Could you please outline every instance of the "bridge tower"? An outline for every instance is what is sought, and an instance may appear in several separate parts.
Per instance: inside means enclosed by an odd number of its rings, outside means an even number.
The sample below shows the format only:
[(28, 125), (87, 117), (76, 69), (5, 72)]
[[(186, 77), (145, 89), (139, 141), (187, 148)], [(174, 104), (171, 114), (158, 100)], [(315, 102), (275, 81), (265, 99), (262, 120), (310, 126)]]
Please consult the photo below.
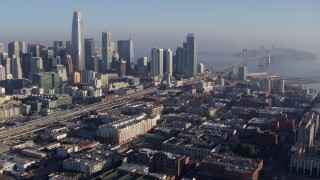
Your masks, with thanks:
[(265, 51), (264, 46), (260, 46), (259, 57), (259, 66), (263, 66), (264, 65)]
[(247, 67), (248, 60), (247, 49), (243, 49), (243, 51), (242, 56), (245, 61), (245, 65), (243, 66)]

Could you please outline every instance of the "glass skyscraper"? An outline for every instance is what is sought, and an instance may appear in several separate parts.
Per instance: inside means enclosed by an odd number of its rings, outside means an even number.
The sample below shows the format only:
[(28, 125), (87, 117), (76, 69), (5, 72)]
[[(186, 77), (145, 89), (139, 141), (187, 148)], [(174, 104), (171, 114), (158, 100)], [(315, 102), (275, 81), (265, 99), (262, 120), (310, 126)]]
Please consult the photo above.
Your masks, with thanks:
[(89, 39), (85, 39), (85, 69), (88, 70), (92, 70), (94, 69), (94, 65), (95, 49), (95, 42), (93, 38), (87, 38)]
[(75, 11), (73, 16), (72, 29), (72, 53), (73, 67), (74, 71), (80, 71), (85, 69), (85, 58), (84, 45), (83, 28), (83, 24), (82, 15), (80, 11)]
[(111, 69), (112, 57), (113, 54), (111, 44), (111, 33), (109, 32), (102, 32), (102, 61), (104, 70), (106, 70)]
[(191, 33), (187, 35), (186, 50), (187, 71), (186, 77), (192, 77), (197, 75), (197, 46), (195, 34)]
[(134, 55), (133, 46), (133, 42), (130, 38), (129, 40), (119, 40), (118, 43), (118, 51), (120, 58), (123, 58), (126, 62), (126, 74), (132, 74), (134, 63)]

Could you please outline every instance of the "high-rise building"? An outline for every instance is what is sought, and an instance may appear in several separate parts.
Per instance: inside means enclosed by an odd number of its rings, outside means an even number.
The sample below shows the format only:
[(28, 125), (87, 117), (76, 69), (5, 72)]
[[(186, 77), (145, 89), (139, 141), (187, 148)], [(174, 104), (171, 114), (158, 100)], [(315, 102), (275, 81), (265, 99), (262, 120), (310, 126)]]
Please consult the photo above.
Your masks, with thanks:
[(175, 59), (176, 63), (176, 70), (175, 74), (177, 74), (181, 75), (186, 74), (187, 71), (186, 66), (186, 48), (182, 47), (178, 47), (176, 51)]
[(78, 72), (73, 72), (72, 75), (72, 83), (81, 83), (81, 74)]
[(203, 74), (205, 69), (204, 65), (205, 64), (199, 63), (198, 66), (198, 73), (202, 74), (202, 72)]
[(153, 48), (151, 51), (151, 76), (163, 76), (163, 49)]
[(164, 49), (163, 54), (163, 74), (171, 74), (172, 76), (173, 70), (173, 66), (172, 55), (172, 51), (169, 49)]
[(58, 74), (60, 83), (62, 83), (67, 82), (68, 78), (67, 77), (67, 71), (65, 66), (58, 64), (56, 68), (56, 73)]
[(65, 47), (66, 54), (72, 55), (70, 54), (72, 54), (72, 50), (70, 49), (72, 49), (72, 45), (71, 41), (66, 41), (66, 49)]
[(4, 66), (0, 65), (0, 81), (8, 79), (6, 77), (6, 68)]
[(112, 57), (113, 53), (111, 41), (111, 33), (109, 32), (102, 32), (102, 59), (103, 67), (106, 71), (107, 70), (111, 69)]
[(63, 47), (63, 41), (54, 41), (53, 44), (55, 49), (62, 49)]
[(94, 66), (95, 49), (95, 42), (93, 38), (87, 38), (89, 39), (85, 39), (85, 64), (86, 70), (93, 70)]
[(118, 76), (122, 77), (126, 75), (126, 66), (127, 68), (126, 64), (126, 60), (125, 62), (122, 58), (120, 61), (119, 59), (118, 66)]
[(125, 60), (126, 62), (126, 73), (128, 74), (132, 74), (133, 72), (133, 67), (132, 67), (134, 64), (134, 57), (133, 42), (130, 38), (129, 40), (119, 40), (118, 43), (118, 51), (120, 58)]
[(45, 47), (44, 46), (39, 44), (29, 44), (29, 51), (32, 55), (34, 57), (40, 57), (41, 55), (41, 49)]
[(238, 79), (243, 81), (247, 80), (247, 69), (244, 65), (243, 67), (239, 67), (238, 70)]
[(73, 16), (72, 31), (72, 54), (73, 65), (74, 71), (80, 71), (85, 69), (85, 58), (84, 45), (83, 26), (83, 20), (82, 15), (80, 11), (75, 11)]
[(59, 86), (60, 82), (58, 73), (52, 72), (40, 72), (32, 75), (32, 81), (40, 87), (44, 88), (45, 89), (51, 89)]
[(260, 82), (260, 90), (263, 92), (267, 92), (268, 94), (271, 90), (271, 83), (270, 79), (262, 79)]
[(32, 57), (30, 63), (30, 72), (31, 74), (36, 73), (43, 71), (43, 59), (40, 57)]
[(0, 43), (0, 52), (1, 54), (4, 50), (4, 44), (2, 43)]
[(11, 73), (13, 78), (16, 79), (22, 79), (22, 71), (20, 58), (13, 58), (11, 64)]
[(137, 74), (141, 76), (143, 76), (147, 75), (148, 71), (148, 58), (146, 57), (142, 57), (138, 59), (137, 62)]
[(26, 53), (26, 43), (23, 41), (14, 41), (16, 42), (12, 42), (8, 44), (8, 53), (10, 58), (16, 57), (17, 58), (22, 57), (22, 54), (25, 53)]
[(67, 53), (64, 57), (64, 60), (62, 64), (66, 67), (68, 76), (71, 77), (72, 72), (73, 74), (73, 70), (72, 57), (68, 54)]
[(186, 76), (188, 77), (192, 77), (197, 75), (197, 44), (195, 35), (193, 33), (189, 33), (187, 36), (186, 47), (186, 55), (187, 67), (187, 71)]
[(8, 77), (13, 75), (11, 75), (11, 58), (7, 58), (5, 63), (6, 73), (7, 79), (12, 79)]
[(22, 67), (23, 77), (29, 78), (30, 68), (30, 62), (32, 58), (32, 54), (30, 53), (25, 53), (24, 55), (23, 53), (21, 65)]

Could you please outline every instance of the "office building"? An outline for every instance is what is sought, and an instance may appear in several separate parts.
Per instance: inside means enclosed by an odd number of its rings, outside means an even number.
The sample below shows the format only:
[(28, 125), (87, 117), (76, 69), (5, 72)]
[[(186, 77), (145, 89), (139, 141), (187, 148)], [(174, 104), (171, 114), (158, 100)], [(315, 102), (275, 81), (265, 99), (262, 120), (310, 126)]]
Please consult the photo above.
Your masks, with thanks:
[(71, 50), (72, 54), (71, 54), (73, 62), (73, 67), (74, 71), (80, 71), (85, 69), (85, 59), (84, 44), (83, 25), (83, 20), (82, 15), (80, 11), (75, 11), (73, 16), (72, 31), (72, 46)]
[(200, 63), (198, 65), (198, 73), (203, 74), (205, 69), (204, 64)]
[(118, 51), (120, 58), (120, 59), (124, 59), (126, 62), (126, 73), (130, 75), (134, 72), (131, 71), (133, 71), (134, 59), (133, 40), (132, 42), (131, 38), (128, 40), (122, 40), (118, 41)]
[(66, 41), (65, 53), (71, 55), (72, 54), (72, 50), (70, 49), (72, 49), (72, 45), (71, 41)]
[(50, 72), (39, 72), (41, 73), (36, 73), (32, 74), (32, 81), (40, 87), (48, 90), (51, 89), (58, 87), (60, 83), (59, 77), (58, 73)]
[(0, 65), (0, 81), (5, 80), (6, 80), (6, 68), (4, 66)]
[(118, 67), (117, 72), (118, 70), (118, 76), (123, 77), (126, 75), (126, 71), (127, 67), (126, 65), (126, 61), (125, 61), (122, 59), (118, 61)]
[(111, 69), (112, 58), (113, 52), (114, 51), (111, 46), (111, 33), (109, 32), (102, 32), (102, 62), (104, 70), (108, 70)]
[(63, 43), (63, 41), (54, 41), (53, 43), (55, 51), (59, 49), (60, 49), (64, 48)]
[(197, 64), (198, 59), (197, 52), (197, 43), (195, 34), (191, 33), (190, 33), (187, 35), (186, 42), (183, 43), (183, 47), (178, 47), (176, 51), (175, 59), (177, 67), (176, 68), (176, 73), (174, 74), (177, 74), (188, 77), (192, 77), (197, 75), (197, 69), (198, 71)]
[(2, 43), (0, 43), (0, 53), (3, 53), (4, 51), (4, 44)]
[(39, 72), (43, 71), (43, 61), (41, 57), (32, 57), (30, 63), (30, 73), (32, 73), (30, 74)]
[(151, 76), (163, 76), (163, 49), (153, 48), (151, 51)]
[(187, 37), (186, 46), (186, 51), (187, 71), (186, 76), (188, 77), (192, 77), (197, 75), (197, 63), (198, 59), (197, 54), (197, 44), (195, 35), (193, 33), (189, 33)]
[(5, 62), (6, 74), (6, 78), (8, 79), (12, 79), (11, 70), (11, 58), (7, 58)]
[(285, 89), (284, 88), (284, 83), (285, 81), (281, 79), (271, 79), (271, 88), (273, 93), (282, 94), (283, 94)]
[(173, 62), (172, 51), (169, 49), (164, 49), (163, 52), (163, 72), (164, 76), (166, 74), (171, 74), (172, 76), (173, 70)]
[(81, 74), (78, 72), (73, 72), (72, 75), (72, 83), (78, 84), (76, 83), (81, 83)]
[(82, 83), (91, 83), (92, 80), (96, 78), (96, 72), (91, 70), (86, 70), (82, 71)]
[(11, 63), (11, 72), (13, 79), (22, 79), (22, 71), (20, 58), (13, 58), (12, 62)]
[(271, 90), (271, 83), (270, 79), (263, 79), (261, 80), (260, 81), (260, 91), (269, 93)]
[(23, 41), (14, 41), (16, 42), (12, 42), (8, 44), (8, 54), (10, 58), (16, 57), (17, 58), (22, 57), (22, 54), (25, 53), (26, 53), (26, 43)]
[(41, 49), (45, 47), (44, 46), (39, 44), (29, 44), (29, 53), (33, 54), (32, 55), (32, 57), (40, 57), (41, 55)]
[(93, 70), (94, 66), (95, 49), (95, 42), (93, 38), (89, 38), (91, 39), (85, 39), (85, 64), (86, 70)]
[(64, 83), (67, 82), (68, 78), (67, 74), (67, 70), (65, 66), (58, 64), (56, 67), (56, 73), (58, 74), (60, 83)]
[(247, 69), (244, 65), (243, 67), (239, 67), (238, 70), (238, 80), (242, 80), (243, 81), (247, 80)]
[(189, 162), (189, 158), (184, 155), (178, 155), (162, 151), (158, 151), (145, 148), (144, 148), (137, 151), (133, 151), (128, 154), (128, 158), (127, 162), (130, 163), (138, 164), (147, 166), (149, 168), (149, 172), (154, 173), (161, 173), (169, 175), (178, 177), (182, 175), (186, 170), (186, 166)]
[(148, 73), (148, 58), (146, 57), (142, 57), (138, 59), (137, 62), (137, 74), (141, 76), (146, 76)]

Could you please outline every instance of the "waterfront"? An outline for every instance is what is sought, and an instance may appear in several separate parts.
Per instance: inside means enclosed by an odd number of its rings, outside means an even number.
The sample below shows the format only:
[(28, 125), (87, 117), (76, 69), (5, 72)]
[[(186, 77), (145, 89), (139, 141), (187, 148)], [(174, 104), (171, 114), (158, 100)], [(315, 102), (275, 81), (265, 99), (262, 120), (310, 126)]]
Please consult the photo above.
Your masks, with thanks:
[[(259, 66), (259, 61), (252, 62), (248, 66), (248, 72), (266, 72), (272, 75), (278, 75), (285, 79), (292, 79), (299, 78), (311, 80), (318, 81), (320, 80), (320, 72), (319, 74), (320, 66), (320, 59), (318, 54), (318, 58), (314, 60), (306, 60), (296, 61), (298, 60), (292, 61), (287, 60), (273, 61), (271, 57), (271, 63), (267, 64), (263, 63), (263, 66)], [(232, 65), (240, 60), (239, 58), (229, 55), (217, 55), (203, 54), (199, 53), (199, 62), (203, 62), (206, 67), (211, 68), (215, 70), (219, 70)], [(309, 84), (297, 84), (300, 85), (305, 85), (313, 89), (320, 91), (320, 83), (315, 83)]]

